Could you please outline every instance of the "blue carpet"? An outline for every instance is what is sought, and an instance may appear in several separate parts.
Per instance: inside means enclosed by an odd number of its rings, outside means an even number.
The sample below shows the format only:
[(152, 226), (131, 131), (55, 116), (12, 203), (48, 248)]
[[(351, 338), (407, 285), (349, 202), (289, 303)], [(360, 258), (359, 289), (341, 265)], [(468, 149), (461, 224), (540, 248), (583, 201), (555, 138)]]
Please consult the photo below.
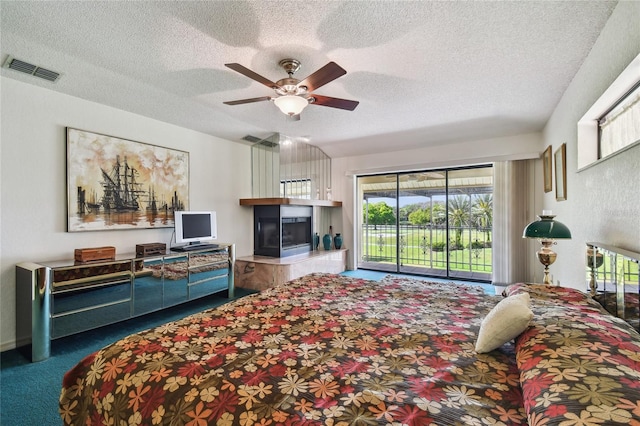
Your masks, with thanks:
[[(21, 348), (0, 353), (0, 425), (60, 425), (61, 421), (58, 412), (58, 401), (63, 375), (83, 358), (87, 355), (127, 335), (163, 324), (209, 308), (221, 305), (229, 301), (223, 297), (214, 295), (161, 311), (153, 313), (119, 323), (67, 337), (54, 340), (51, 347), (51, 357), (43, 362), (31, 363), (28, 355), (23, 352), (29, 348)], [(398, 274), (363, 270), (345, 271), (343, 275), (379, 281), (387, 275), (391, 275), (437, 282), (454, 282), (469, 285), (478, 285), (483, 287), (488, 294), (494, 294), (493, 286), (486, 284)], [(241, 297), (250, 293), (242, 289), (236, 289), (236, 296)]]
[(378, 281), (388, 275), (426, 281), (444, 283), (453, 283), (465, 285), (479, 286), (483, 288), (485, 293), (491, 295), (495, 295), (495, 287), (491, 284), (478, 282), (466, 281), (442, 278), (438, 278), (403, 274), (392, 274), (387, 272), (383, 272), (359, 269), (354, 271), (345, 271), (342, 275)]
[[(61, 425), (61, 420), (58, 413), (58, 400), (61, 389), (63, 375), (83, 358), (87, 355), (125, 336), (226, 303), (229, 299), (216, 295), (212, 295), (170, 308), (108, 326), (52, 341), (50, 359), (31, 364), (27, 347), (6, 351), (0, 354), (0, 425)], [(252, 293), (236, 287), (236, 298)]]

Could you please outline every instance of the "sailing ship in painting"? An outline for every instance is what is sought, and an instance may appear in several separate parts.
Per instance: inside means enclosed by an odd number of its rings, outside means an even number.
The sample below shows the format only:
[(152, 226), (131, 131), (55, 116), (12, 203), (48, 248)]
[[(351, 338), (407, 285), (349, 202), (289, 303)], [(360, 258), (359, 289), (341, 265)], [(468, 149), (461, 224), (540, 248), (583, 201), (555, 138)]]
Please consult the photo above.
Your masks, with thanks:
[(165, 228), (174, 227), (174, 212), (189, 207), (189, 152), (182, 151), (67, 127), (67, 232), (111, 230)]
[[(101, 167), (101, 178), (99, 182), (102, 189), (102, 195), (99, 199), (96, 190), (92, 190), (88, 200), (86, 196), (86, 189), (78, 186), (77, 211), (79, 216), (100, 214), (107, 215), (116, 215), (122, 213), (143, 213), (147, 215), (151, 214), (152, 218), (157, 214), (163, 214), (166, 219), (173, 216), (173, 212), (177, 210), (184, 210), (184, 205), (175, 190), (169, 202), (156, 199), (156, 194), (152, 186), (147, 190), (142, 189), (143, 184), (138, 181), (139, 172), (127, 163), (126, 156), (122, 164), (118, 155), (110, 172)], [(142, 203), (146, 204), (144, 209)]]

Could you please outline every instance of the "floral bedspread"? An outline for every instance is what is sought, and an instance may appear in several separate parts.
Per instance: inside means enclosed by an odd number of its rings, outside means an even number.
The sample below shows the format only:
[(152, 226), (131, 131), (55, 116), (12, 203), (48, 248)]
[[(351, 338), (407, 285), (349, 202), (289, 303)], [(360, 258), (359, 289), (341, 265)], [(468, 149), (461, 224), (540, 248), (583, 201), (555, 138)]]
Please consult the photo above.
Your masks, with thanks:
[(640, 426), (640, 335), (627, 323), (606, 313), (600, 304), (587, 295), (576, 290), (565, 288), (520, 284), (507, 288), (506, 295), (528, 292), (531, 297), (531, 309), (535, 313), (530, 328), (516, 339), (516, 353), (520, 376), (525, 408), (530, 426), (545, 425), (580, 426), (626, 424)]
[(387, 279), (377, 282), (328, 274), (312, 274), (278, 287), (125, 338), (85, 358), (64, 376), (59, 410), (64, 424), (151, 425), (167, 424), (194, 425), (507, 425), (526, 424), (513, 343), (487, 354), (476, 354), (474, 346), (481, 320), (500, 298), (483, 294), (481, 288), (403, 279)]

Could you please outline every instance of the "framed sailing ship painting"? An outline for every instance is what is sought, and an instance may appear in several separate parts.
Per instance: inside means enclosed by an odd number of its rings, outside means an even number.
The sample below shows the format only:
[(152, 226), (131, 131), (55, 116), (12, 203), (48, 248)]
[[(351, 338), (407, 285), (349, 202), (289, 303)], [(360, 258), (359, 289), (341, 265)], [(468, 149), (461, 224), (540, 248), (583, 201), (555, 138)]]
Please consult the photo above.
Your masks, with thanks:
[(189, 152), (177, 150), (67, 127), (67, 186), (68, 218), (67, 231), (72, 232), (174, 227), (174, 211), (188, 209), (189, 199)]

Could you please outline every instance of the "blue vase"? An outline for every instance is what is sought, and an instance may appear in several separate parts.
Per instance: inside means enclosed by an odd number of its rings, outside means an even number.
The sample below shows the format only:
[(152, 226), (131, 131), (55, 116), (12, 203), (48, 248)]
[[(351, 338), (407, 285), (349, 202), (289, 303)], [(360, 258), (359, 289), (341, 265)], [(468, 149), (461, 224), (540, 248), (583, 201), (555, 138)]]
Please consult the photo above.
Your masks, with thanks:
[(342, 246), (343, 241), (342, 237), (340, 233), (337, 233), (335, 237), (334, 238), (334, 248), (336, 249), (340, 249)]
[(319, 246), (320, 238), (317, 232), (314, 235), (314, 249), (317, 250), (318, 250)]
[(331, 250), (332, 240), (331, 236), (329, 234), (325, 234), (323, 237), (323, 242), (324, 250)]

